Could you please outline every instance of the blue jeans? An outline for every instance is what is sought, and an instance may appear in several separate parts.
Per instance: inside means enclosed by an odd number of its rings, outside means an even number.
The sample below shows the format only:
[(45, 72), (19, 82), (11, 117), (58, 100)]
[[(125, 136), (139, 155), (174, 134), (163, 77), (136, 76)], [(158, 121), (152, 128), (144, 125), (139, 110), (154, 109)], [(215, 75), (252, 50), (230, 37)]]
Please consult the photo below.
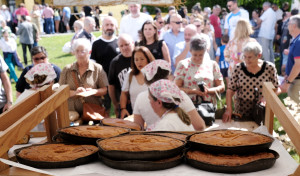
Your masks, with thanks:
[(48, 35), (49, 34), (54, 32), (54, 25), (53, 18), (45, 18), (45, 31)]
[(6, 58), (5, 57), (5, 61), (9, 68), (10, 74), (10, 79), (14, 79), (15, 82), (19, 81), (18, 80), (18, 78), (15, 72), (15, 66), (12, 61), (12, 55), (14, 54), (8, 54)]
[(221, 38), (215, 38), (217, 46), (219, 47), (222, 46), (221, 42)]
[(265, 61), (269, 61), (273, 63), (275, 63), (274, 57), (273, 44), (273, 39), (266, 39), (268, 38), (259, 37), (258, 40), (262, 47), (262, 54)]

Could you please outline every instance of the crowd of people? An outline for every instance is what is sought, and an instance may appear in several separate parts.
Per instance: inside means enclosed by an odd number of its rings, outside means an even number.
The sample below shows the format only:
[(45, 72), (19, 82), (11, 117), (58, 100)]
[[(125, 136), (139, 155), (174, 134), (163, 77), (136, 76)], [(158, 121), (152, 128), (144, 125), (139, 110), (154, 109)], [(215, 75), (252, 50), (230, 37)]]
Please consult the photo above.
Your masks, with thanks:
[[(45, 83), (57, 83), (70, 86), (69, 111), (75, 111), (82, 116), (84, 103), (91, 103), (104, 106), (106, 111), (104, 117), (109, 117), (110, 109), (113, 104), (116, 117), (121, 118), (132, 115), (135, 123), (139, 124), (144, 130), (174, 130), (181, 131), (202, 130), (206, 127), (204, 122), (194, 106), (203, 102), (210, 102), (217, 106), (216, 94), (226, 93), (226, 100), (227, 108), (222, 118), (224, 123), (231, 121), (233, 114), (239, 114), (241, 120), (254, 121), (252, 114), (254, 105), (259, 102), (265, 103), (262, 92), (263, 82), (271, 82), (274, 86), (277, 94), (286, 92), (296, 103), (300, 103), (300, 49), (300, 18), (298, 10), (294, 9), (289, 12), (287, 8), (279, 9), (278, 5), (264, 2), (261, 11), (254, 9), (250, 20), (248, 10), (238, 6), (237, 0), (227, 0), (228, 13), (226, 8), (216, 5), (212, 9), (206, 6), (203, 11), (199, 2), (194, 5), (190, 17), (187, 8), (183, 6), (178, 12), (174, 6), (168, 7), (169, 12), (164, 18), (161, 14), (161, 10), (157, 7), (154, 19), (148, 14), (145, 7), (141, 13), (141, 4), (128, 4), (129, 13), (123, 16), (119, 28), (116, 19), (112, 16), (105, 17), (101, 23), (102, 35), (97, 38), (92, 33), (99, 23), (93, 17), (87, 16), (74, 22), (75, 33), (71, 40), (71, 51), (77, 61), (61, 69), (52, 64), (57, 77)], [(25, 16), (21, 16), (21, 24), (18, 29), (23, 50), (30, 48), (33, 64), (25, 68), (19, 78), (15, 78), (14, 72), (11, 71), (11, 77), (17, 81), (16, 87), (18, 95), (31, 88), (25, 76), (28, 71), (41, 64), (49, 64), (47, 51), (43, 46), (31, 46), (34, 41), (27, 42), (26, 38), (21, 39), (22, 33), (31, 32), (26, 26), (29, 20)], [(11, 107), (12, 102), (9, 78), (6, 75), (7, 66), (19, 58), (15, 51), (16, 46), (15, 41), (8, 42), (9, 31), (3, 32), (4, 40), (0, 40), (0, 47), (6, 55), (1, 61), (1, 79), (4, 85), (2, 91), (6, 103), (2, 107), (4, 111)], [(273, 45), (277, 42), (279, 48), (281, 68), (277, 71), (275, 65)], [(52, 19), (44, 30), (54, 31)], [(87, 97), (78, 96), (81, 92), (95, 92)], [(283, 82), (279, 82), (277, 72), (285, 76)], [(62, 21), (66, 24), (68, 20), (64, 11)], [(24, 55), (24, 62), (27, 66), (27, 60)], [(56, 17), (53, 22), (60, 20)]]

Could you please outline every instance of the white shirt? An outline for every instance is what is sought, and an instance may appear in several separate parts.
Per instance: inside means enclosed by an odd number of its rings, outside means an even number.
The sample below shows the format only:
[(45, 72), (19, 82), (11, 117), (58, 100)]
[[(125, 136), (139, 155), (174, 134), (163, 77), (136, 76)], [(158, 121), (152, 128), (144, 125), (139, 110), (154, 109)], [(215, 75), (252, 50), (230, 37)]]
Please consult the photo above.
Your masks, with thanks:
[(276, 21), (283, 19), (282, 18), (283, 12), (279, 7), (277, 11), (275, 11), (276, 15)]
[(11, 21), (11, 16), (9, 11), (7, 10), (1, 10), (1, 14), (3, 18), (6, 22), (9, 21)]
[[(143, 92), (142, 92), (138, 95), (136, 99), (135, 104), (133, 111), (133, 114), (140, 115), (141, 115), (143, 119), (146, 123), (147, 125), (147, 129), (145, 130), (149, 131), (153, 130), (154, 127), (156, 122), (158, 122), (160, 119), (156, 113), (154, 111), (151, 106), (150, 101), (148, 97), (148, 90)], [(178, 106), (181, 108), (186, 112), (189, 112), (195, 109), (195, 107), (193, 103), (187, 94), (182, 91), (181, 92), (181, 93), (183, 97), (183, 102)]]
[(276, 13), (271, 9), (273, 8), (268, 8), (262, 15), (260, 18), (262, 21), (260, 29), (258, 36), (259, 37), (260, 37), (272, 40), (274, 38), (275, 34), (276, 15)]
[(12, 37), (11, 39), (9, 36), (8, 41), (4, 41), (6, 40), (3, 38), (1, 38), (0, 43), (0, 47), (3, 52), (15, 52), (17, 48), (17, 46), (16, 42)]
[(224, 29), (227, 29), (228, 31), (228, 35), (230, 36), (230, 40), (234, 38), (234, 33), (238, 20), (241, 18), (245, 19), (249, 21), (249, 15), (248, 11), (244, 10), (245, 9), (240, 9), (238, 13), (234, 14), (232, 12), (227, 15), (225, 19)]
[(183, 122), (180, 118), (177, 113), (167, 113), (166, 115), (162, 117), (162, 119), (158, 121), (153, 131), (195, 131), (194, 126), (193, 128), (192, 124), (188, 125), (184, 123)]
[(151, 16), (144, 13), (140, 13), (140, 16), (136, 18), (133, 18), (130, 14), (123, 17), (122, 18), (120, 24), (120, 34), (121, 34), (125, 33), (130, 35), (133, 39), (135, 41), (139, 40), (138, 34), (138, 30), (141, 30), (142, 26), (144, 23), (144, 22), (148, 20), (153, 21), (152, 17)]
[(148, 90), (148, 86), (145, 83), (141, 85), (138, 82), (135, 75), (132, 76), (132, 79), (130, 85), (129, 83), (129, 79), (131, 71), (131, 69), (126, 75), (124, 81), (124, 83), (122, 87), (122, 91), (126, 91), (127, 92), (129, 91), (130, 98), (132, 109), (134, 108), (134, 105), (137, 97), (139, 93), (143, 92)]

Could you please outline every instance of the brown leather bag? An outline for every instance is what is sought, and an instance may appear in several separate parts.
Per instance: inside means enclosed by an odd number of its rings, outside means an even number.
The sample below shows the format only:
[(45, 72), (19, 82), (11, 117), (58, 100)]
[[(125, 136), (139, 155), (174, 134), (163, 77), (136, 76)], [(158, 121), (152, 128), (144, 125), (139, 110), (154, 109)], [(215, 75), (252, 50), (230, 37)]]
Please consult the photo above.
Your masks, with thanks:
[[(102, 120), (105, 116), (105, 108), (103, 106), (91, 103), (86, 103), (82, 97), (83, 110), (82, 119), (84, 121), (97, 121)], [(75, 83), (78, 88), (79, 85), (74, 72), (72, 72), (72, 75)]]
[(82, 120), (85, 121), (95, 121), (102, 120), (104, 118), (105, 114), (105, 108), (102, 106), (96, 104), (90, 103), (84, 103), (83, 106), (83, 111)]

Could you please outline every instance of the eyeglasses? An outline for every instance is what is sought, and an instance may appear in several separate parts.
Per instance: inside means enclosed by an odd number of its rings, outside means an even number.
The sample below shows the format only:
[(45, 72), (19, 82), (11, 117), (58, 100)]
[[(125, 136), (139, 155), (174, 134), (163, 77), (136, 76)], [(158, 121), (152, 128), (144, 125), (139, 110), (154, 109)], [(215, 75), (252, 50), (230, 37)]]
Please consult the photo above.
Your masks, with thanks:
[(41, 57), (36, 57), (32, 59), (35, 61), (44, 60), (48, 57), (43, 56)]
[(173, 23), (180, 24), (183, 22), (181, 21), (174, 22), (173, 20)]
[(76, 50), (76, 53), (80, 53), (84, 54), (89, 51), (86, 50)]

